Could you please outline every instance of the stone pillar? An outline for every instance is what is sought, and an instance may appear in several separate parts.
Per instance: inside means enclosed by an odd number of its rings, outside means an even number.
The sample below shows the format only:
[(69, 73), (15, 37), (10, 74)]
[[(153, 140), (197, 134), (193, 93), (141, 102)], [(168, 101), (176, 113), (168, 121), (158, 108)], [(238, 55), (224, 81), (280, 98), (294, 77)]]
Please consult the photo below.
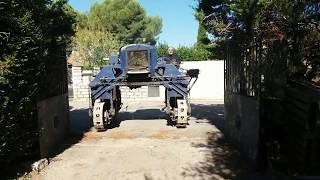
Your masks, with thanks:
[(79, 89), (80, 91), (80, 87), (82, 83), (82, 67), (73, 66), (72, 69), (72, 74), (73, 90), (73, 98), (76, 99), (80, 98), (80, 94), (81, 96)]
[(73, 99), (77, 100), (81, 100), (88, 101), (90, 96), (89, 95), (90, 91), (89, 84), (92, 79), (93, 71), (91, 70), (83, 70), (83, 68), (81, 67), (72, 67), (72, 72), (73, 90), (74, 95)]
[(80, 91), (81, 91), (81, 98), (83, 98), (85, 100), (90, 100), (87, 98), (91, 97), (89, 95), (90, 91), (89, 84), (90, 83), (92, 79), (93, 71), (91, 70), (83, 70), (82, 73), (82, 83)]

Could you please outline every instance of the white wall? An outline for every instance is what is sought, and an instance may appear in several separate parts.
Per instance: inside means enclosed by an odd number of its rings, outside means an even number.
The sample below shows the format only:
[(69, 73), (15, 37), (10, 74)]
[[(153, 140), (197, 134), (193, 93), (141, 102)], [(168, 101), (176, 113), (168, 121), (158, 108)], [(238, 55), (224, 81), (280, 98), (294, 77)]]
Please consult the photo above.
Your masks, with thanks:
[(189, 62), (184, 62), (181, 64), (181, 68), (186, 69), (200, 69), (200, 72), (198, 80), (191, 91), (191, 99), (201, 99), (206, 100), (204, 99), (217, 100), (223, 100), (224, 98), (224, 61), (187, 61)]

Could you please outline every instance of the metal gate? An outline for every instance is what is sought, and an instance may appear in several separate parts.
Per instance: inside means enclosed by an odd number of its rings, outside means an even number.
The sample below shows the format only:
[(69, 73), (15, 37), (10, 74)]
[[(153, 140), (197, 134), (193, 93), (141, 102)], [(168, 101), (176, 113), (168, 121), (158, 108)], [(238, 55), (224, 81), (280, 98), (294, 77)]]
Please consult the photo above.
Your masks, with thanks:
[(303, 173), (312, 169), (318, 166), (320, 161), (318, 153), (320, 149), (320, 88), (302, 80), (293, 81), (288, 79), (287, 53), (285, 42), (277, 41), (258, 41), (254, 38), (247, 46), (242, 42), (230, 41), (226, 44), (225, 75), (225, 122), (224, 131), (226, 135), (235, 144), (251, 159), (259, 165), (264, 165), (271, 164), (276, 167), (286, 168), (288, 172)]

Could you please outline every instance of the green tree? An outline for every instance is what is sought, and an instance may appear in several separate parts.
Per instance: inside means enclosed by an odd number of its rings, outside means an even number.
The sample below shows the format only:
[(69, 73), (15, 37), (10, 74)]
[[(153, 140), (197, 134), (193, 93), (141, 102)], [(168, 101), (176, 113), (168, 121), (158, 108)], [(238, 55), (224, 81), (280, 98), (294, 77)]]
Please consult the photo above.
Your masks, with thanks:
[(48, 71), (51, 64), (62, 62), (57, 60), (61, 58), (65, 60), (65, 52), (66, 47), (70, 41), (70, 36), (73, 35), (73, 19), (71, 7), (67, 5), (65, 0), (59, 0), (54, 2), (45, 0), (33, 1), (21, 1), (14, 0), (10, 1), (0, 2), (0, 82), (0, 162), (0, 167), (13, 160), (19, 157), (36, 153), (38, 149), (38, 127), (36, 102), (46, 86), (43, 82), (45, 76), (48, 80), (48, 74), (54, 74), (53, 78), (51, 77), (50, 82), (59, 77), (59, 72)]
[(320, 77), (319, 74), (320, 65), (319, 61), (320, 57), (319, 49), (320, 37), (320, 33), (319, 29), (320, 23), (320, 8), (319, 1), (315, 0), (296, 0), (292, 1), (286, 0), (281, 1), (267, 0), (260, 0), (264, 5), (257, 17), (256, 24), (256, 28), (259, 36), (266, 40), (279, 40), (287, 43), (287, 49), (288, 51), (287, 60), (289, 67), (288, 71), (290, 76), (304, 78), (311, 80), (317, 76)]
[[(206, 54), (207, 56), (212, 57), (209, 59), (223, 59), (223, 52), (222, 54), (223, 47), (220, 42), (216, 40), (220, 38), (219, 36), (215, 36), (210, 30), (211, 26), (209, 23), (215, 22), (220, 24), (222, 22), (216, 21), (208, 21), (206, 20), (210, 19), (213, 12), (215, 8), (222, 8), (218, 5), (224, 2), (228, 3), (228, 1), (222, 1), (224, 0), (219, 1), (205, 0), (198, 0), (198, 5), (195, 9), (196, 11), (194, 15), (199, 22), (199, 26), (197, 40), (196, 48), (198, 49), (198, 52), (202, 52), (202, 54)], [(208, 37), (210, 33), (214, 36), (210, 40)]]
[[(288, 60), (291, 73), (309, 76), (316, 73), (315, 71), (317, 64), (319, 55), (315, 50), (319, 41), (318, 31), (319, 17), (319, 2), (316, 0), (293, 0), (295, 1), (285, 0), (280, 1), (272, 0), (237, 0), (233, 1), (221, 0), (198, 0), (199, 4), (197, 10), (198, 17), (206, 17), (204, 18), (198, 18), (204, 26), (207, 32), (213, 35), (216, 43), (222, 46), (226, 39), (230, 39), (239, 41), (244, 45), (250, 43), (255, 36), (261, 40), (278, 40), (287, 42), (289, 55)], [(309, 75), (305, 75), (307, 70)]]
[(143, 39), (150, 43), (155, 44), (157, 35), (160, 34), (162, 26), (162, 21), (160, 17), (156, 16), (153, 17), (147, 16), (145, 11), (141, 5), (135, 0), (106, 0), (101, 3), (97, 3), (92, 6), (88, 14), (88, 26), (93, 30), (98, 30), (104, 32), (109, 32), (113, 34), (123, 44), (143, 42)]
[(113, 52), (117, 52), (118, 51), (120, 42), (110, 33), (96, 30), (91, 30), (84, 28), (86, 29), (79, 29), (77, 33), (76, 34), (74, 41), (74, 46), (76, 47), (76, 51), (80, 53), (82, 59), (79, 61), (86, 67), (100, 66), (104, 65), (103, 57), (104, 58), (108, 56)]
[(205, 15), (202, 10), (200, 10), (194, 14), (196, 15), (195, 16), (198, 21), (199, 21), (199, 25), (197, 39), (197, 46), (205, 46), (210, 44), (211, 42), (208, 37), (207, 31), (205, 27), (204, 21), (203, 20), (205, 19)]
[(206, 0), (199, 0), (199, 3), (197, 11), (203, 13), (205, 17), (203, 20), (203, 23), (209, 33), (211, 33), (218, 40), (233, 37), (235, 36), (240, 37), (252, 34), (254, 27), (255, 19), (261, 7), (261, 2), (258, 0), (237, 0), (233, 1), (221, 0), (212, 0), (214, 1)]
[(79, 52), (82, 59), (81, 60), (83, 65), (88, 67), (95, 66), (101, 66), (104, 62), (102, 61), (104, 57), (108, 57), (113, 51), (118, 51), (121, 46), (132, 43), (148, 43), (155, 44), (162, 27), (162, 21), (160, 17), (156, 16), (147, 16), (142, 6), (135, 0), (106, 0), (100, 3), (95, 3), (91, 8), (88, 14), (84, 14), (78, 13), (77, 18), (77, 32), (73, 42), (74, 50)]

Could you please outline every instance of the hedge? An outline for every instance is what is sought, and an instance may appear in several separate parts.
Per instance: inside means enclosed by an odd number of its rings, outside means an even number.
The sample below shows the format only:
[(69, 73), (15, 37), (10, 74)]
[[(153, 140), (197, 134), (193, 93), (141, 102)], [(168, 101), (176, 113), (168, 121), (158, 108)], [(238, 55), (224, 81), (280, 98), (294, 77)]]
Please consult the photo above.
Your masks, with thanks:
[[(189, 47), (181, 46), (175, 49), (175, 54), (176, 54), (180, 57), (181, 61), (197, 61), (210, 60), (217, 59), (218, 57), (216, 54), (217, 50), (217, 46), (215, 45), (208, 45), (210, 46), (191, 47)], [(167, 54), (167, 50), (169, 46), (166, 44), (159, 44), (158, 46), (157, 44), (157, 49), (158, 55), (159, 57), (168, 55)]]
[(0, 86), (0, 169), (7, 166), (8, 163), (30, 156), (38, 155), (39, 147), (39, 136), (36, 104), (40, 97), (45, 97), (48, 89), (54, 89), (56, 83), (60, 76), (60, 70), (51, 68), (57, 64), (57, 59), (65, 59), (64, 64), (66, 61), (65, 50), (70, 41), (70, 37), (74, 34), (73, 29), (74, 17), (71, 15), (73, 11), (67, 4), (67, 0), (47, 1), (49, 0), (29, 1), (24, 1), (12, 0), (0, 3)]

